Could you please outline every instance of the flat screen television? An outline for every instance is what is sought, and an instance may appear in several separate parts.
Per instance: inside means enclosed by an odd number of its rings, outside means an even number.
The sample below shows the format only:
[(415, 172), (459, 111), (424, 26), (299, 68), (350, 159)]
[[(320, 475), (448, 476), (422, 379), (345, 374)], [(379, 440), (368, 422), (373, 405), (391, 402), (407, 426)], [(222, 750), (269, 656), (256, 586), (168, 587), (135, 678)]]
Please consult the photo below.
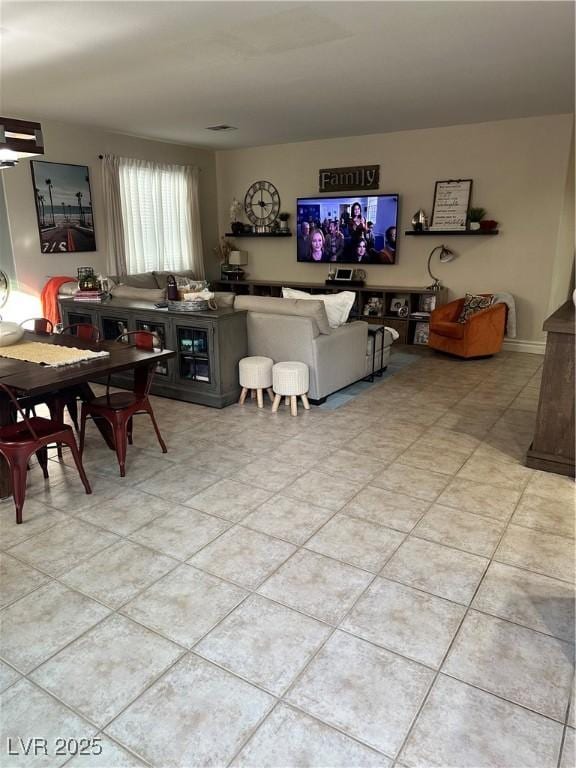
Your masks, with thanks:
[(312, 263), (377, 264), (394, 264), (396, 260), (396, 239), (399, 198), (397, 194), (375, 194), (332, 197), (297, 198), (297, 261)]

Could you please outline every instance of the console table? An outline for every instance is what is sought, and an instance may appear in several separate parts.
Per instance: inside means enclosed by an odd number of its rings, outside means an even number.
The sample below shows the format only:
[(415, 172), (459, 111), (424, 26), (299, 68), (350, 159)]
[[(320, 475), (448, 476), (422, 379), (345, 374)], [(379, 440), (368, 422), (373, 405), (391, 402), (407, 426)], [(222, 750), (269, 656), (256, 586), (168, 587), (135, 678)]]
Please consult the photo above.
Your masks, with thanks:
[[(151, 391), (155, 394), (199, 404), (221, 408), (236, 402), (240, 393), (238, 377), (238, 361), (247, 354), (246, 312), (225, 308), (212, 311), (186, 313), (157, 309), (150, 303), (110, 298), (102, 302), (79, 302), (69, 297), (59, 301), (64, 324), (89, 323), (99, 328), (103, 339), (114, 340), (125, 331), (147, 330), (158, 334), (166, 348), (176, 352), (176, 358), (160, 361)], [(120, 373), (112, 376), (112, 384), (123, 387), (132, 386), (130, 373)]]
[(574, 398), (575, 376), (575, 306), (571, 299), (545, 320), (543, 328), (547, 333), (546, 347), (534, 438), (526, 457), (526, 465), (532, 468), (575, 477), (575, 407)]
[[(406, 344), (423, 343), (414, 339), (422, 337), (417, 332), (419, 322), (428, 325), (429, 319), (429, 310), (425, 310), (433, 301), (435, 308), (446, 303), (446, 289), (434, 291), (428, 288), (403, 286), (392, 286), (370, 285), (348, 287), (346, 285), (284, 281), (242, 280), (219, 280), (211, 283), (215, 290), (224, 291), (231, 291), (238, 294), (281, 297), (283, 287), (297, 289), (312, 293), (335, 293), (346, 290), (350, 290), (356, 292), (356, 301), (349, 318), (364, 320), (368, 322), (395, 328), (399, 334), (398, 342)], [(393, 299), (405, 298), (408, 314), (405, 318), (391, 310)], [(378, 312), (367, 314), (367, 308), (371, 299), (377, 300)], [(419, 316), (414, 313), (428, 311), (428, 313)]]

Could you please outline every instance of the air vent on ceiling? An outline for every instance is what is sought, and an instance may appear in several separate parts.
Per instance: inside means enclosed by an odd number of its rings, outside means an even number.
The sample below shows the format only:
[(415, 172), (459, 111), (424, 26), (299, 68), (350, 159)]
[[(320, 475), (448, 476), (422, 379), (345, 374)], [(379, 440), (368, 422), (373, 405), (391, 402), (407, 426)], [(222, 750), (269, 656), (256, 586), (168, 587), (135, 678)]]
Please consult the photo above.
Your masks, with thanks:
[(209, 126), (205, 129), (212, 131), (219, 132), (223, 132), (237, 130), (237, 128), (233, 126), (226, 124), (218, 124), (213, 126)]

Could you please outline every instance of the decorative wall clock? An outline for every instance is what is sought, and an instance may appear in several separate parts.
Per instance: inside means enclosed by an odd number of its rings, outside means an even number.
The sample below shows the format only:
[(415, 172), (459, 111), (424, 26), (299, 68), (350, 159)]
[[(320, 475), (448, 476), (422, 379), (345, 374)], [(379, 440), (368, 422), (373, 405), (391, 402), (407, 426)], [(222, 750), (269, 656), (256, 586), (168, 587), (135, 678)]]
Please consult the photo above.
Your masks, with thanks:
[(280, 208), (280, 199), (278, 191), (274, 185), (267, 181), (262, 180), (253, 183), (247, 191), (244, 202), (244, 207), (247, 217), (256, 227), (263, 226), (269, 227), (277, 218)]
[(10, 283), (8, 278), (5, 272), (0, 271), (0, 308), (4, 306), (8, 300), (10, 289)]

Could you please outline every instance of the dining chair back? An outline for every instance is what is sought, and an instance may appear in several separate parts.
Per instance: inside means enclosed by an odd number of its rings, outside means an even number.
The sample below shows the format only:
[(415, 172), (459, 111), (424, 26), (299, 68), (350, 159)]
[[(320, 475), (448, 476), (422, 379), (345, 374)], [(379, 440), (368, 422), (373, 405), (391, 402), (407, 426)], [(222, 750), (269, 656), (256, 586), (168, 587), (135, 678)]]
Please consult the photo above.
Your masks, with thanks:
[[(86, 422), (89, 416), (93, 419), (104, 419), (111, 427), (114, 437), (114, 441), (121, 477), (125, 476), (127, 445), (132, 444), (133, 424), (133, 417), (145, 413), (149, 415), (163, 453), (168, 452), (158, 426), (148, 397), (156, 369), (156, 364), (152, 362), (149, 366), (136, 369), (132, 392), (110, 392), (111, 379), (108, 377), (105, 395), (93, 399), (82, 404), (80, 435), (80, 454), (84, 451)], [(163, 344), (158, 335), (151, 332), (142, 330), (122, 333), (115, 341), (132, 345), (140, 349), (151, 352), (156, 349), (163, 350)]]
[(88, 323), (78, 323), (66, 326), (62, 330), (62, 335), (73, 335), (83, 340), (96, 343), (100, 341), (100, 330), (95, 326)]
[(0, 382), (0, 395), (7, 398), (15, 412), (19, 414), (22, 420), (0, 427), (0, 454), (6, 459), (11, 477), (13, 495), (16, 511), (16, 524), (22, 524), (22, 512), (25, 499), (28, 464), (32, 455), (36, 454), (43, 472), (44, 478), (48, 479), (47, 445), (54, 443), (60, 445), (65, 444), (70, 448), (79, 474), (87, 494), (93, 493), (83, 467), (81, 457), (71, 427), (57, 421), (36, 416), (28, 417), (10, 388)]
[(20, 326), (26, 330), (30, 330), (37, 334), (42, 334), (47, 335), (53, 333), (53, 323), (49, 319), (41, 317), (42, 318), (30, 318), (20, 323)]

